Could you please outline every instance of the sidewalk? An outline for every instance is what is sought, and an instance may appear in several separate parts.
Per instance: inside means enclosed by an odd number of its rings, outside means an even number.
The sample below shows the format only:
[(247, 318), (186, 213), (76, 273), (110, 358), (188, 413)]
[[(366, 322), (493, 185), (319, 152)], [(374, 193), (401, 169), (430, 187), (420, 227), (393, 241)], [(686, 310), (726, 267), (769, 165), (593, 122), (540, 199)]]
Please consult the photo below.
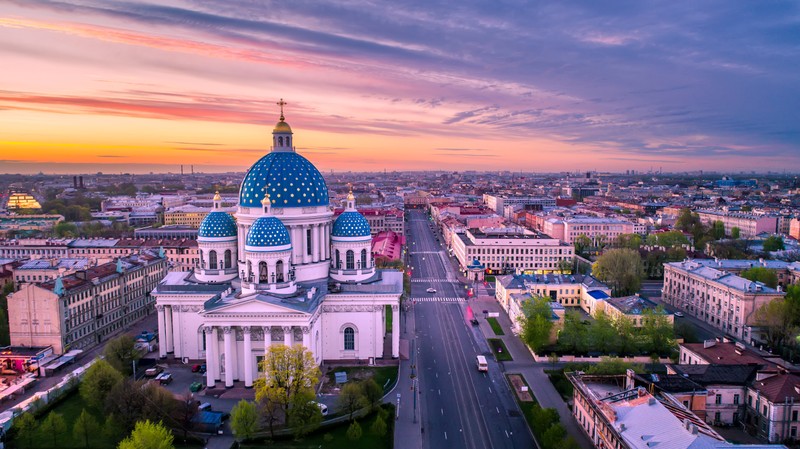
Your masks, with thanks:
[(402, 329), (401, 334), (401, 347), (406, 340), (409, 353), (409, 358), (405, 360), (401, 357), (400, 362), (397, 386), (385, 397), (383, 401), (393, 403), (400, 408), (396, 412), (394, 439), (394, 448), (422, 449), (421, 414), (421, 406), (418, 395), (417, 400), (416, 423), (414, 419), (415, 413), (413, 395), (412, 365), (416, 360), (416, 355), (410, 352), (417, 350), (412, 342), (415, 337), (415, 322), (413, 309), (401, 312)]
[(567, 405), (553, 386), (544, 372), (546, 364), (540, 364), (536, 362), (526, 346), (519, 338), (511, 332), (511, 323), (509, 318), (495, 298), (490, 296), (480, 296), (475, 300), (471, 302), (475, 309), (499, 313), (498, 321), (506, 335), (496, 336), (485, 318), (480, 320), (480, 328), (485, 336), (489, 338), (499, 338), (503, 341), (514, 360), (509, 362), (504, 362), (503, 366), (506, 373), (518, 373), (523, 375), (540, 405), (544, 408), (555, 408), (559, 414), (561, 423), (566, 430), (567, 434), (573, 436), (582, 449), (594, 449), (593, 445), (583, 430), (578, 424)]

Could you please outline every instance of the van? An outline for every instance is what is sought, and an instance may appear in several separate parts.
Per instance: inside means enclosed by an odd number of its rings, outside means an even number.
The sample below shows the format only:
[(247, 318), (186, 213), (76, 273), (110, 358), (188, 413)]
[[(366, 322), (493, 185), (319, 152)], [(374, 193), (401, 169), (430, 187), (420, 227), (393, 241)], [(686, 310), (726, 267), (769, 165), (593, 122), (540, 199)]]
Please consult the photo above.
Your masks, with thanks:
[(479, 372), (488, 372), (488, 364), (485, 356), (481, 355), (477, 355), (477, 368)]
[(173, 379), (171, 374), (169, 373), (164, 372), (160, 374), (154, 379), (157, 381), (162, 385), (166, 385), (172, 382)]
[(148, 377), (154, 377), (161, 373), (163, 370), (163, 368), (159, 366), (153, 366), (155, 367), (148, 368), (145, 372), (145, 376)]

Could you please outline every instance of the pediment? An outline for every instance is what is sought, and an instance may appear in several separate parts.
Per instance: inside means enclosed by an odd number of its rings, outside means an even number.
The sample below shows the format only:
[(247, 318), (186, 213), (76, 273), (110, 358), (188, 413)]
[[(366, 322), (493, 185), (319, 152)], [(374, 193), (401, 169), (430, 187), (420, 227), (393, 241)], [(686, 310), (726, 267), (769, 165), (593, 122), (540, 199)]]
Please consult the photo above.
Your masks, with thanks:
[(244, 298), (215, 305), (215, 307), (205, 311), (203, 315), (210, 316), (217, 314), (273, 314), (280, 313), (291, 314), (306, 313), (302, 311), (261, 300), (257, 298)]

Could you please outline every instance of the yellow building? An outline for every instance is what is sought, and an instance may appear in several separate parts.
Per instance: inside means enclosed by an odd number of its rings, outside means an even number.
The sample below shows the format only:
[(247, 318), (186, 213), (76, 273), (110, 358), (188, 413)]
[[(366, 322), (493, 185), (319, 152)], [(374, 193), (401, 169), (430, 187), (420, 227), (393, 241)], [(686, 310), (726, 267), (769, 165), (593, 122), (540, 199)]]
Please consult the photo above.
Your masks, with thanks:
[(40, 203), (31, 195), (26, 193), (12, 193), (9, 197), (7, 207), (9, 210), (18, 209), (40, 209), (41, 207)]

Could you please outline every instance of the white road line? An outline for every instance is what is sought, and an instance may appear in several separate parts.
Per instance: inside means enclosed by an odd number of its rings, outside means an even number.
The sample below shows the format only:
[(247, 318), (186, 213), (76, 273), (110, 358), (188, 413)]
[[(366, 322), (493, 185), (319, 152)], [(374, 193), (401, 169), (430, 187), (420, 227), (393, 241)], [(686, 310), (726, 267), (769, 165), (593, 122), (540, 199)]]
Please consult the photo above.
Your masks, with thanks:
[(492, 392), (492, 390), (490, 386), (489, 389), (490, 395)]
[(444, 433), (445, 440), (449, 439), (447, 437), (447, 432), (444, 432)]
[(509, 434), (507, 430), (504, 430), (505, 434), (506, 434), (507, 438), (510, 438)]
[(496, 407), (497, 413), (499, 414), (500, 413), (499, 408), (500, 407)]
[(443, 416), (443, 409), (440, 408), (441, 415)]

